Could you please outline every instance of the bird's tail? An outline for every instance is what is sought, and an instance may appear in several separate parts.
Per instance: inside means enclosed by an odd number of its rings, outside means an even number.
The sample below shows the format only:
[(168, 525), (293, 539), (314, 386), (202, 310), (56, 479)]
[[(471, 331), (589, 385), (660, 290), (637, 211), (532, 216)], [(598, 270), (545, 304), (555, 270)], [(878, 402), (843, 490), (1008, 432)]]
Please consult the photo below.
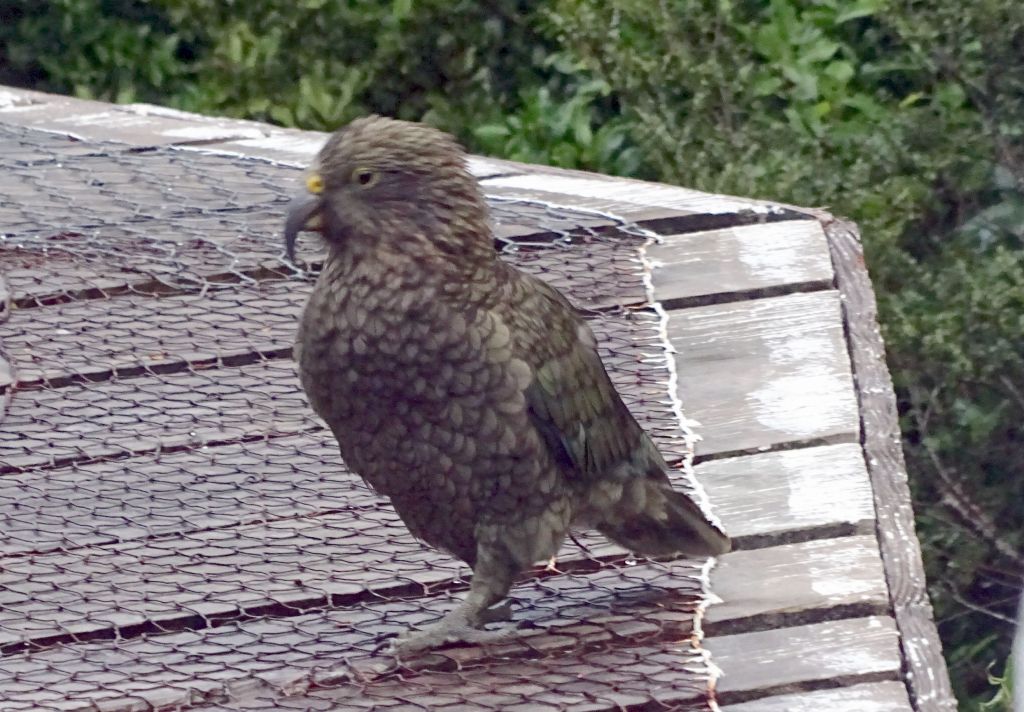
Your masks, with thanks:
[(682, 554), (697, 557), (720, 555), (731, 551), (731, 540), (719, 527), (709, 521), (707, 515), (690, 497), (673, 489), (667, 479), (642, 477), (635, 480), (625, 487), (619, 506), (613, 508), (597, 526), (598, 530), (614, 542), (640, 555), (658, 557)]

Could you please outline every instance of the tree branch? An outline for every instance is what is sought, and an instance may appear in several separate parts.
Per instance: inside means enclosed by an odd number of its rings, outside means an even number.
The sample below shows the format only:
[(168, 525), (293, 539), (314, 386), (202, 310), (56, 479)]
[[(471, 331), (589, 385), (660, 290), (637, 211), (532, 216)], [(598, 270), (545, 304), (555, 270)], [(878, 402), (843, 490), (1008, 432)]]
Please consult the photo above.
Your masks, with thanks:
[(1024, 574), (1024, 556), (1012, 545), (1000, 536), (996, 524), (973, 500), (963, 488), (958, 480), (945, 466), (935, 449), (928, 443), (925, 426), (921, 421), (920, 413), (917, 407), (912, 407), (911, 414), (921, 435), (920, 442), (931, 462), (940, 482), (941, 502), (956, 515), (960, 525), (989, 544), (1000, 554), (1008, 560)]

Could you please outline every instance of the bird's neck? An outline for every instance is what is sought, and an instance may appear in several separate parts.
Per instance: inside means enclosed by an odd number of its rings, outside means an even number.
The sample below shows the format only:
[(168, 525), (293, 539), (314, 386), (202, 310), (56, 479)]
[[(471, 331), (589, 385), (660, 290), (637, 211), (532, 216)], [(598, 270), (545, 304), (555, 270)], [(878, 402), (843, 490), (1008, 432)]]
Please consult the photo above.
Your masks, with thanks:
[(466, 251), (461, 254), (450, 254), (437, 248), (436, 244), (430, 245), (411, 239), (399, 244), (367, 243), (338, 246), (332, 245), (324, 265), (321, 279), (336, 286), (336, 293), (347, 291), (347, 286), (361, 283), (365, 280), (389, 291), (400, 292), (415, 290), (452, 298), (471, 294), (478, 299), (486, 294), (502, 266), (495, 250), (488, 244), (468, 247), (474, 243), (464, 243)]

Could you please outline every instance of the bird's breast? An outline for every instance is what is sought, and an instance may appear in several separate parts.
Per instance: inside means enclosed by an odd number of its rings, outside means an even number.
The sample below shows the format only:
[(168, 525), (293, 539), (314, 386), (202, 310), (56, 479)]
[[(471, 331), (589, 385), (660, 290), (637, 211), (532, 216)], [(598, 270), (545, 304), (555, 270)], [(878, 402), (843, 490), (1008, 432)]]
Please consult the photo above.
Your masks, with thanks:
[(315, 409), (324, 417), (359, 417), (363, 411), (383, 402), (389, 408), (403, 401), (413, 401), (425, 407), (430, 403), (443, 404), (454, 395), (485, 391), (499, 364), (482, 352), (485, 339), (472, 319), (444, 305), (431, 293), (381, 289), (368, 291), (357, 286), (340, 289), (317, 289), (307, 305), (301, 324), (296, 349), (303, 384)]

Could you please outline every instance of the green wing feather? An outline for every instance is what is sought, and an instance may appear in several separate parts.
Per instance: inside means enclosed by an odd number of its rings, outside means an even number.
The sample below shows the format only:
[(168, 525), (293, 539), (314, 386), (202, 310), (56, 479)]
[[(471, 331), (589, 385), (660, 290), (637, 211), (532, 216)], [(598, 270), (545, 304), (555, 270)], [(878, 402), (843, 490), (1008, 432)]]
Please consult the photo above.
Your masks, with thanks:
[(544, 337), (539, 348), (531, 348), (533, 379), (525, 392), (530, 418), (553, 454), (570, 475), (590, 479), (608, 474), (618, 464), (634, 458), (646, 437), (620, 398), (609, 378), (596, 348), (596, 339), (584, 321), (561, 295), (545, 284), (538, 294), (547, 305)]

